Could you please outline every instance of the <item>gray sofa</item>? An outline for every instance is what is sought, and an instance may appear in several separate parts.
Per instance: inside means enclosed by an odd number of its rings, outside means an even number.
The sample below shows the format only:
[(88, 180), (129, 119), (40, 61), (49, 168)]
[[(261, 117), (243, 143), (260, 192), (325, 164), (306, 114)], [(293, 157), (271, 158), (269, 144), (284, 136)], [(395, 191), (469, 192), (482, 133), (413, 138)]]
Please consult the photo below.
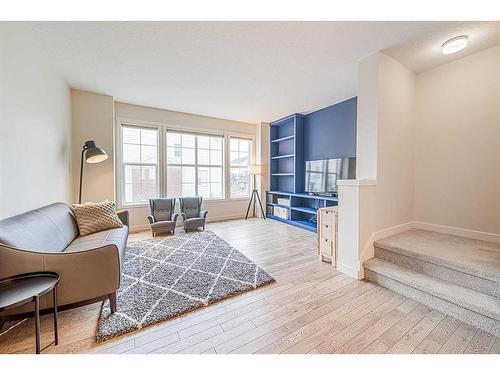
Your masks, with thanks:
[[(109, 298), (112, 311), (116, 312), (116, 292), (120, 284), (121, 267), (128, 237), (128, 212), (124, 211), (117, 213), (124, 226), (84, 236), (79, 235), (78, 228), (71, 207), (63, 202), (54, 204), (8, 218), (0, 221), (0, 279), (17, 274), (39, 271), (52, 271), (60, 274), (60, 281), (58, 285), (58, 305), (63, 309), (103, 300)], [(0, 320), (6, 320), (5, 315), (20, 315), (34, 310), (30, 303), (0, 314)], [(41, 309), (53, 308), (49, 294), (41, 298)]]

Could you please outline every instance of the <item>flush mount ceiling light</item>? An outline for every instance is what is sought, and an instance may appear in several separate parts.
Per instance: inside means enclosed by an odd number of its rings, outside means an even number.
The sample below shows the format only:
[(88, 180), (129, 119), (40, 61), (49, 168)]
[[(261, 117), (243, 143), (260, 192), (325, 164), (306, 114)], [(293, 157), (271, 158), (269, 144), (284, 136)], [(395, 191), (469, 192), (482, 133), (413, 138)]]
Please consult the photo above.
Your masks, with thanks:
[(461, 35), (448, 40), (442, 45), (442, 53), (445, 55), (453, 54), (462, 50), (467, 46), (468, 42), (468, 37), (465, 35)]

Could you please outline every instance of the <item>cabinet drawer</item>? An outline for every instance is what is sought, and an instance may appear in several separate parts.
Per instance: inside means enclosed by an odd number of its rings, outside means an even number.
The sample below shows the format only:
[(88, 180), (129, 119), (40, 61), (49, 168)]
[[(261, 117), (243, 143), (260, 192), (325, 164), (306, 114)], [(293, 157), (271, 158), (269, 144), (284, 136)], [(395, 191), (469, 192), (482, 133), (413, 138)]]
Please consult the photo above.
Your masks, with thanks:
[(322, 224), (320, 230), (320, 237), (332, 240), (333, 238), (332, 224)]
[(331, 255), (332, 253), (332, 243), (331, 239), (325, 238), (321, 238), (320, 241), (320, 253), (326, 255)]
[(323, 225), (327, 225), (329, 226), (333, 225), (334, 220), (334, 216), (335, 214), (333, 210), (322, 210), (321, 213), (321, 222)]

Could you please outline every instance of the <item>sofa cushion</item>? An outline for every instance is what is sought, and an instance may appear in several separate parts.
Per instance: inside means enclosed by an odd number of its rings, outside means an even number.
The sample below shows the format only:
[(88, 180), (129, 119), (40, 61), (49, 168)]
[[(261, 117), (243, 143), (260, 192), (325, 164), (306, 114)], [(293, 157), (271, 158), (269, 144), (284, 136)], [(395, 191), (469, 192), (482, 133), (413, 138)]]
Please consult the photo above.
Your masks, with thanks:
[(191, 229), (199, 227), (204, 227), (205, 225), (206, 220), (203, 218), (191, 218), (189, 219), (185, 219), (184, 222), (184, 227), (188, 229)]
[(122, 259), (125, 252), (128, 235), (128, 227), (124, 225), (120, 228), (116, 228), (99, 232), (84, 236), (78, 236), (64, 251), (65, 253), (72, 252), (77, 252), (89, 250), (108, 245), (113, 244), (118, 247), (120, 259)]
[(0, 243), (13, 247), (38, 252), (61, 252), (78, 236), (78, 230), (70, 206), (64, 203), (54, 203), (54, 204), (20, 214), (0, 221)]
[(116, 212), (116, 207), (114, 203), (115, 202), (105, 201), (104, 202), (77, 204), (73, 205), (73, 209), (75, 217), (79, 230), (81, 236), (87, 235), (101, 231), (115, 228), (119, 228), (123, 226)]

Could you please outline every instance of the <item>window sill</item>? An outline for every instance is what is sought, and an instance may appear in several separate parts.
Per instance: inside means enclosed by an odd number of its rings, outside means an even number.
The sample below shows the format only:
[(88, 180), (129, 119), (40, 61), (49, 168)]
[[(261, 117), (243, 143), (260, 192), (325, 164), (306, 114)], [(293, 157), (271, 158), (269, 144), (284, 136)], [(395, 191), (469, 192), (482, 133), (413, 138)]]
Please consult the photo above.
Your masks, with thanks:
[[(233, 202), (244, 201), (248, 201), (250, 197), (250, 196), (246, 197), (231, 198), (215, 199), (204, 199), (203, 202), (208, 204), (212, 203)], [(117, 207), (119, 209), (129, 209), (140, 208), (149, 207), (149, 203), (126, 203), (128, 204), (123, 204)]]

